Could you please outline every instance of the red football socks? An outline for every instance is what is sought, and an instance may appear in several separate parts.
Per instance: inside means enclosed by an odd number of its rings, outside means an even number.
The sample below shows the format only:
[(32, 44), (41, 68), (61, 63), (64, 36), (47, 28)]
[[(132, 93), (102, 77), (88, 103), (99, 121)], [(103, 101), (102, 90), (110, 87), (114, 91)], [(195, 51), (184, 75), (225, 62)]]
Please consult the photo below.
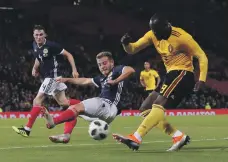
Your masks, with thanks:
[(77, 117), (74, 112), (70, 109), (68, 109), (66, 110), (59, 115), (59, 116), (54, 118), (54, 122), (56, 125), (59, 124), (63, 123), (67, 121), (71, 121), (71, 120), (76, 118)]
[(71, 134), (77, 122), (77, 118), (74, 119), (70, 121), (66, 122), (65, 121), (64, 128), (64, 134)]
[(40, 106), (33, 106), (31, 111), (30, 112), (31, 117), (29, 117), (28, 121), (29, 122), (25, 125), (31, 129), (36, 119), (40, 113), (42, 107)]
[[(71, 121), (65, 122), (64, 127), (64, 134), (71, 134), (77, 122), (77, 118), (72, 119)], [(69, 99), (69, 104), (72, 105), (80, 103), (80, 100), (74, 99)]]

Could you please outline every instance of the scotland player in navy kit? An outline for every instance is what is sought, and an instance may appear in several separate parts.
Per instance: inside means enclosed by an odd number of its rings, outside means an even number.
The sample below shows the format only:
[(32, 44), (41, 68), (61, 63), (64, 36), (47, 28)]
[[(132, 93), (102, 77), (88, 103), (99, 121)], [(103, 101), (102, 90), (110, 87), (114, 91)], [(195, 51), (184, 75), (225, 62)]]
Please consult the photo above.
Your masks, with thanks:
[[(19, 134), (27, 138), (30, 134), (31, 129), (34, 123), (42, 108), (42, 104), (47, 94), (48, 95), (52, 95), (59, 105), (64, 106), (70, 106), (68, 105), (79, 103), (80, 101), (72, 99), (68, 100), (65, 95), (65, 91), (67, 86), (63, 83), (56, 82), (55, 78), (63, 76), (62, 65), (64, 59), (63, 57), (65, 56), (69, 62), (72, 68), (72, 76), (77, 79), (78, 73), (75, 64), (73, 56), (59, 45), (57, 43), (46, 40), (46, 33), (44, 28), (40, 25), (36, 25), (33, 30), (33, 34), (34, 38), (33, 46), (35, 61), (32, 71), (32, 75), (35, 77), (40, 76), (44, 79), (42, 84), (37, 95), (33, 101), (33, 106), (31, 112), (30, 111), (31, 116), (28, 121), (25, 127), (18, 128), (14, 126), (12, 128)], [(76, 120), (68, 124), (76, 123)], [(68, 132), (69, 135), (72, 132)]]
[(46, 119), (48, 128), (52, 128), (56, 125), (82, 114), (94, 118), (98, 118), (107, 122), (107, 123), (111, 123), (115, 118), (118, 114), (120, 112), (121, 96), (123, 90), (124, 80), (128, 78), (132, 74), (136, 71), (132, 67), (119, 65), (120, 66), (114, 66), (114, 61), (110, 52), (102, 52), (97, 55), (96, 59), (99, 69), (102, 75), (92, 78), (62, 78), (56, 79), (60, 82), (67, 82), (79, 85), (93, 85), (102, 89), (99, 97), (87, 99), (76, 105), (72, 105), (65, 111), (57, 117), (52, 118), (48, 112), (44, 108), (44, 116)]

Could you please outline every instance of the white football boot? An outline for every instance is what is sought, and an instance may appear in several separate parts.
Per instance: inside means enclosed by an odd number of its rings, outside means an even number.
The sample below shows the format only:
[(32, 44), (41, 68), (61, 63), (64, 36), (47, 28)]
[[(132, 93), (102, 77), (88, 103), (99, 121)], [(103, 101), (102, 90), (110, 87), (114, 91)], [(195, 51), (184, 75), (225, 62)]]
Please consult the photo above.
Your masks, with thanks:
[(188, 135), (182, 134), (182, 135), (175, 137), (173, 137), (173, 145), (166, 151), (176, 151), (180, 150), (183, 146), (189, 144), (190, 142), (190, 137)]
[(52, 141), (54, 143), (65, 143), (65, 144), (69, 142), (70, 140), (70, 134), (59, 134), (61, 135), (57, 135), (49, 136), (50, 141)]

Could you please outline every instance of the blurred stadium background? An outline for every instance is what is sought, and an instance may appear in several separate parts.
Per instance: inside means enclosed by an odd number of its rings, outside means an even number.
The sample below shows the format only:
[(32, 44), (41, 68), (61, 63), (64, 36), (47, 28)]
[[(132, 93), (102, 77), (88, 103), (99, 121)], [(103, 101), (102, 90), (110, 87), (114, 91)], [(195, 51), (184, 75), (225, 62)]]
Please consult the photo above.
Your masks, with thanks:
[[(4, 112), (13, 111), (30, 111), (32, 101), (35, 96), (40, 85), (40, 79), (34, 79), (31, 75), (31, 71), (34, 60), (31, 49), (32, 47), (32, 27), (36, 24), (41, 24), (46, 27), (48, 35), (48, 39), (54, 40), (60, 43), (69, 51), (73, 54), (81, 76), (94, 76), (99, 72), (96, 66), (95, 55), (102, 50), (110, 50), (113, 54), (117, 63), (129, 65), (133, 66), (137, 71), (136, 75), (129, 80), (130, 84), (127, 88), (125, 98), (125, 109), (137, 109), (142, 102), (143, 98), (142, 94), (143, 90), (139, 81), (139, 74), (143, 67), (143, 61), (150, 60), (152, 67), (158, 71), (161, 77), (164, 76), (165, 70), (162, 63), (153, 46), (133, 56), (128, 56), (123, 50), (120, 43), (121, 36), (126, 32), (131, 32), (135, 40), (144, 34), (148, 29), (148, 21), (152, 14), (156, 12), (164, 12), (173, 25), (181, 27), (193, 35), (196, 40), (204, 50), (208, 56), (209, 60), (209, 70), (207, 83), (207, 87), (202, 91), (196, 94), (192, 94), (191, 98), (182, 102), (178, 107), (188, 109), (204, 109), (209, 104), (212, 109), (223, 108), (228, 108), (228, 46), (228, 33), (226, 29), (228, 28), (228, 20), (225, 15), (228, 13), (228, 2), (225, 0), (193, 0), (189, 1), (175, 0), (170, 1), (166, 0), (59, 0), (0, 0), (0, 103), (0, 107)], [(69, 85), (67, 93), (69, 97), (84, 99), (94, 96), (98, 93), (97, 90), (86, 87), (85, 88)], [(46, 105), (52, 110), (59, 105), (50, 98), (46, 101)], [(70, 76), (71, 70), (67, 67), (65, 71), (66, 76)], [(195, 65), (196, 75), (198, 71), (198, 64), (196, 61)]]

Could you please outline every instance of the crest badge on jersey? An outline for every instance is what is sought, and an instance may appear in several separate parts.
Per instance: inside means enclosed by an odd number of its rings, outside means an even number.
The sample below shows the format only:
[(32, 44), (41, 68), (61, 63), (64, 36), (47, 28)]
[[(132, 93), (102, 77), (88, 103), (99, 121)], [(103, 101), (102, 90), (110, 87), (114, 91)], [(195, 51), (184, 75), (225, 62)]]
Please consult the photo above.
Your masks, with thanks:
[(48, 56), (48, 49), (46, 48), (44, 48), (43, 52), (43, 56), (46, 57)]
[(168, 47), (169, 52), (172, 53), (173, 51), (173, 47), (174, 46), (170, 45)]

